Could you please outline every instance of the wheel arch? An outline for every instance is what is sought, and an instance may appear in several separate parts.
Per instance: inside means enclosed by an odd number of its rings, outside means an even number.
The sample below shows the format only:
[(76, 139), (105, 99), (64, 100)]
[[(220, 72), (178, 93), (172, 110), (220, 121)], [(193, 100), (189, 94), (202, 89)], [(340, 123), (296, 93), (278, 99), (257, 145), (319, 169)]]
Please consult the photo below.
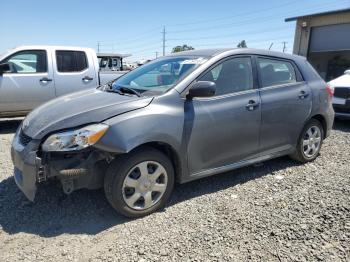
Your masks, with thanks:
[(310, 119), (315, 119), (319, 121), (321, 123), (323, 131), (324, 136), (326, 136), (328, 127), (327, 126), (326, 118), (322, 115), (321, 114), (317, 114), (313, 116), (309, 119), (312, 120)]
[(153, 148), (158, 150), (164, 154), (169, 158), (172, 163), (174, 169), (175, 175), (175, 179), (176, 183), (181, 181), (181, 176), (183, 173), (183, 162), (180, 157), (179, 153), (176, 151), (174, 147), (167, 143), (158, 141), (149, 141), (151, 142), (146, 142), (135, 147), (131, 150), (130, 149), (129, 153), (135, 151), (135, 150), (139, 150), (143, 148)]

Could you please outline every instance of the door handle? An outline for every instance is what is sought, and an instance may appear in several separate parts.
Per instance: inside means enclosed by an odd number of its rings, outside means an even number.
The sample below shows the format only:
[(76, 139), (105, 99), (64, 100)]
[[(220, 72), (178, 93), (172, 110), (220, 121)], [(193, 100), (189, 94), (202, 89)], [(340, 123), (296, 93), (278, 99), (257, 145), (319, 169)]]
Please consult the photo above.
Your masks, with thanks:
[(248, 111), (253, 111), (254, 109), (260, 105), (260, 103), (253, 100), (249, 100), (248, 105), (247, 103), (246, 107)]
[(88, 76), (86, 76), (81, 79), (86, 82), (89, 81), (93, 80), (94, 79)]
[(300, 90), (299, 96), (298, 94), (299, 99), (304, 99), (305, 98), (309, 95), (306, 91), (302, 90), (301, 92)]
[(39, 80), (39, 81), (43, 83), (52, 82), (53, 80), (46, 77), (44, 77)]

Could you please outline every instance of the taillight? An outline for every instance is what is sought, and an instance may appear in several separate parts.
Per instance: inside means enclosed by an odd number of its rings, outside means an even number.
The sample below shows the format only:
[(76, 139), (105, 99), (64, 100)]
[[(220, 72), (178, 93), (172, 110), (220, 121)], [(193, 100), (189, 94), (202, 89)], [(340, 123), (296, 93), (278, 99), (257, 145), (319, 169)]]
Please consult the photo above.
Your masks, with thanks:
[(326, 90), (330, 97), (333, 97), (334, 93), (334, 89), (328, 84), (326, 87)]

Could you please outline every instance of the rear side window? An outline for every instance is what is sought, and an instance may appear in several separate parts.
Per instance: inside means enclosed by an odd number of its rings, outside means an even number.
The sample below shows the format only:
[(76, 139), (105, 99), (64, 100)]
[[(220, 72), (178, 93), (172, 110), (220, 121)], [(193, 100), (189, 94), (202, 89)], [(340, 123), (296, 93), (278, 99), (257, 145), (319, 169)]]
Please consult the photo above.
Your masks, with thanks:
[(27, 50), (25, 51), (21, 51), (14, 54), (7, 58), (6, 60), (2, 61), (2, 63), (8, 63), (10, 66), (10, 73), (40, 73), (47, 72), (47, 56), (46, 51), (42, 50)]
[(88, 65), (86, 56), (85, 52), (81, 51), (56, 51), (56, 54), (57, 68), (59, 72), (79, 72), (84, 70), (84, 69), (88, 68)]
[(261, 80), (262, 84), (262, 87), (265, 87), (285, 84), (297, 82), (296, 78), (296, 74), (293, 66), (291, 62), (272, 59), (258, 58), (258, 62), (260, 73)]
[(103, 57), (103, 58), (98, 59), (100, 60), (99, 63), (100, 68), (106, 68), (108, 65), (108, 58)]

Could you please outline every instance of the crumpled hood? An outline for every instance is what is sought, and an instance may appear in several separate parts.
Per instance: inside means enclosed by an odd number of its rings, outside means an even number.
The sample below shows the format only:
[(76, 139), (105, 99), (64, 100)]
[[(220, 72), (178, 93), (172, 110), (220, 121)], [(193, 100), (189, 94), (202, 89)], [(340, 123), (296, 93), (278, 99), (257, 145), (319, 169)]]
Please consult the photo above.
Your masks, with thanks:
[(133, 110), (145, 107), (152, 101), (153, 97), (141, 97), (125, 95), (120, 95), (116, 93), (110, 93), (94, 89), (90, 90), (74, 93), (54, 99), (42, 105), (31, 112), (22, 123), (22, 129), (25, 134), (35, 139), (40, 139), (49, 133), (58, 130), (77, 127), (86, 124), (99, 122), (117, 115)]

